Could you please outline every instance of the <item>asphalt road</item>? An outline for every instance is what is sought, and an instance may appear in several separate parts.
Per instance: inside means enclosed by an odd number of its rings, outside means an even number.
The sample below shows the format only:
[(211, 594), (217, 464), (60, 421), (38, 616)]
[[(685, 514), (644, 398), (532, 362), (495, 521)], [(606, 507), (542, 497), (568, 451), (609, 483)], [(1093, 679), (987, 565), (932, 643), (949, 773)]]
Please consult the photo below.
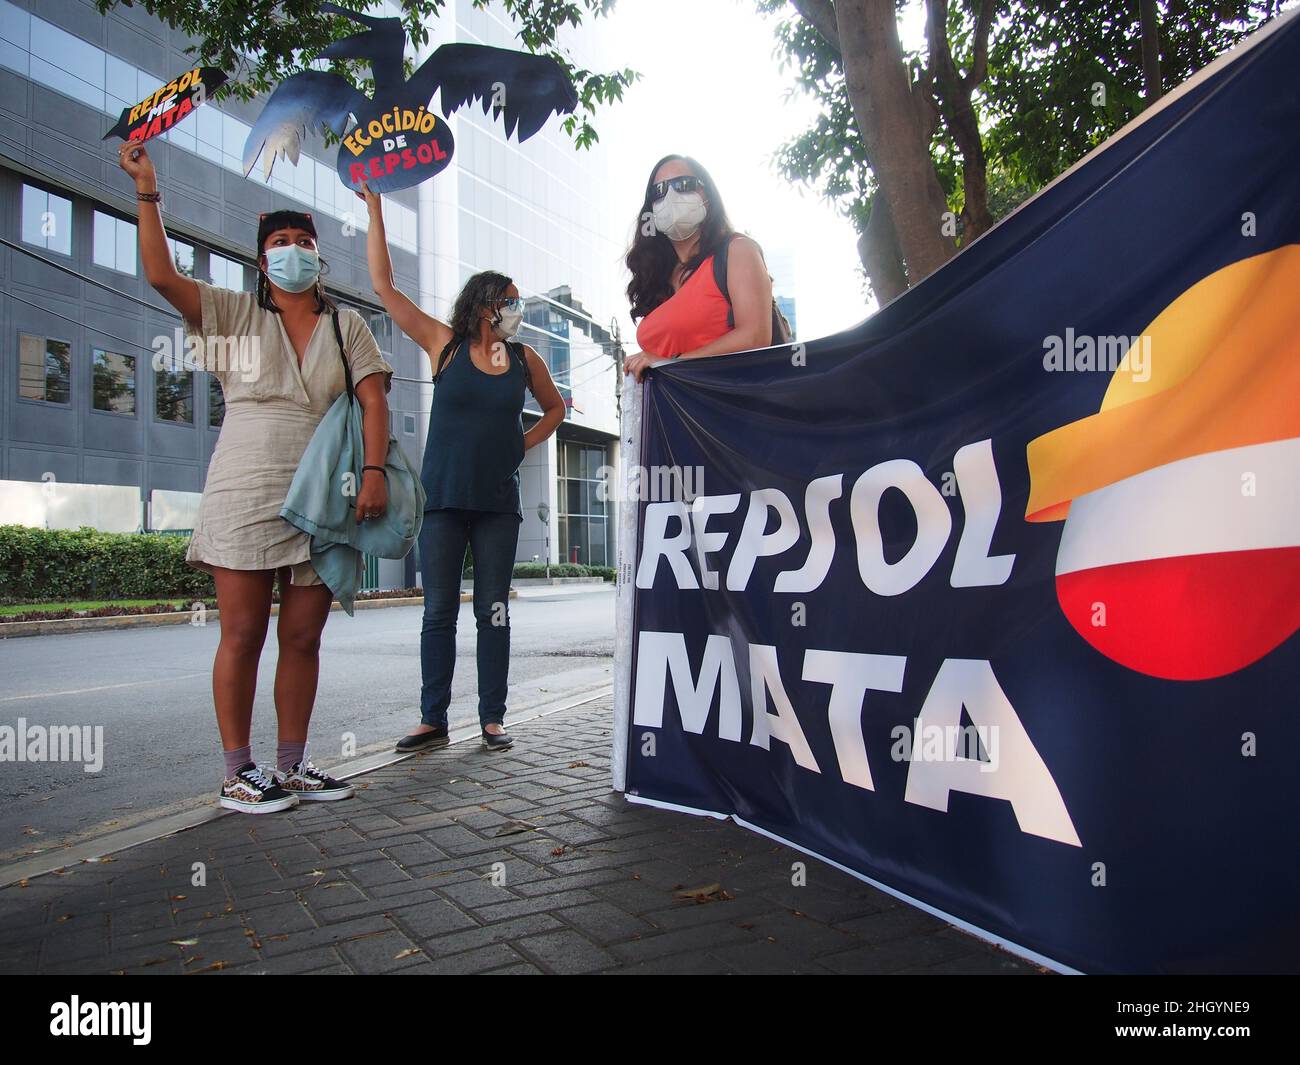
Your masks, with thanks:
[[(98, 773), (86, 773), (82, 763), (0, 761), (0, 861), (9, 860), (80, 837), (120, 828), (190, 801), (214, 799), (222, 773), (219, 738), (211, 702), (210, 668), (220, 629), (216, 624), (205, 627), (183, 625), (0, 640), (0, 725), (103, 725), (103, 765)], [(388, 748), (419, 721), (419, 606), (361, 610), (352, 618), (334, 611), (323, 634), (320, 683), (308, 753), (322, 767)], [(512, 663), (506, 725), (516, 713), (600, 688), (612, 680), (615, 596), (609, 587), (574, 593), (529, 588), (511, 603)], [(477, 723), (475, 625), (470, 604), (463, 603), (459, 616), (451, 727)], [(276, 736), (272, 684), (277, 654), (273, 626), (261, 659), (253, 726), (253, 758), (268, 764), (274, 760)]]

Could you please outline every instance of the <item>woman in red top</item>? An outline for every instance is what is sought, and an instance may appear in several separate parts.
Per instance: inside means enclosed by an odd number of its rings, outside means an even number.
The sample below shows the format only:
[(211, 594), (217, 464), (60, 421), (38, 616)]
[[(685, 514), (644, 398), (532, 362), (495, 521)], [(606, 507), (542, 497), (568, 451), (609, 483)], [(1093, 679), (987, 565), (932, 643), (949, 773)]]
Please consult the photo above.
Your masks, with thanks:
[[(759, 247), (753, 240), (733, 230), (714, 182), (704, 168), (688, 156), (668, 155), (655, 166), (648, 181), (636, 235), (625, 260), (632, 277), (627, 289), (633, 321), (638, 320), (637, 340), (642, 350), (625, 360), (625, 371), (640, 381), (646, 368), (670, 358), (700, 358), (766, 347), (772, 343), (772, 286)], [(714, 282), (712, 258), (724, 245), (728, 245), (726, 281), (731, 303)], [(727, 324), (730, 311), (735, 325)]]

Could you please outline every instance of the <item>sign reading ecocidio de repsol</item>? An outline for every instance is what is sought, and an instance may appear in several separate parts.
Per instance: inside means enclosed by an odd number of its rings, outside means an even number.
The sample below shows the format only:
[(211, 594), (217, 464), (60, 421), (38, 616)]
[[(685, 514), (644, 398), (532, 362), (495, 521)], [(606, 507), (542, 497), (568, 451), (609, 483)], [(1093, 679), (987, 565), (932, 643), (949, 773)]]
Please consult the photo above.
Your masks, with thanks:
[(362, 121), (342, 139), (343, 150), (338, 155), (338, 173), (344, 183), (357, 191), (364, 181), (377, 191), (388, 192), (412, 186), (440, 172), (449, 164), (455, 143), (448, 125), (422, 106), (416, 109), (394, 106)]
[(124, 140), (143, 142), (171, 129), (204, 103), (212, 92), (226, 82), (227, 76), (221, 69), (213, 67), (196, 67), (173, 79), (133, 106), (123, 109), (118, 122), (102, 139), (117, 136)]

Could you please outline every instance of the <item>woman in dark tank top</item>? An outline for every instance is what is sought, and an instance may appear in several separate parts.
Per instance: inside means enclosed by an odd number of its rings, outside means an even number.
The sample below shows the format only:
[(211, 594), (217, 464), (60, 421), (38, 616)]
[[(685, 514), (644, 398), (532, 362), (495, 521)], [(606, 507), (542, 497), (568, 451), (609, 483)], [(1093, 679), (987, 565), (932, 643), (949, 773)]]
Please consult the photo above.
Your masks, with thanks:
[[(435, 382), (422, 473), (427, 503), (418, 545), (425, 597), (421, 637), (421, 721), (414, 731), (397, 742), (397, 751), (408, 752), (446, 745), (462, 572), (467, 546), (473, 557), (473, 609), (477, 625), (478, 708), (484, 746), (491, 750), (507, 749), (513, 742), (504, 729), (509, 662), (509, 591), (522, 516), (518, 468), (527, 450), (544, 442), (564, 419), (565, 406), (544, 362), (533, 349), (512, 339), (523, 320), (523, 300), (510, 278), (490, 270), (471, 276), (457, 298), (449, 324), (425, 313), (394, 286), (379, 196), (366, 190), (369, 219), (367, 246), (372, 286), (397, 325), (429, 354)], [(543, 417), (525, 433), (521, 417), (527, 388), (542, 407)]]

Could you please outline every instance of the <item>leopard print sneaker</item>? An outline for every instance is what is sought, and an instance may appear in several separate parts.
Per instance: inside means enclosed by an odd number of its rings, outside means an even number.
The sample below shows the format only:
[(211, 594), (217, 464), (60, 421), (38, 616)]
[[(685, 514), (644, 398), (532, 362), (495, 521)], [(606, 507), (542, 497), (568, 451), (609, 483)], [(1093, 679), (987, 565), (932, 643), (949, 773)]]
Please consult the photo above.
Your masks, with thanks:
[(355, 789), (351, 784), (339, 781), (318, 770), (312, 763), (305, 759), (295, 765), (286, 773), (280, 772), (276, 775), (282, 788), (302, 801), (335, 801), (348, 798), (355, 794)]
[(234, 776), (223, 781), (218, 803), (223, 807), (245, 813), (258, 814), (277, 812), (296, 806), (299, 800), (297, 795), (282, 788), (277, 781), (274, 773), (250, 762), (237, 770)]

